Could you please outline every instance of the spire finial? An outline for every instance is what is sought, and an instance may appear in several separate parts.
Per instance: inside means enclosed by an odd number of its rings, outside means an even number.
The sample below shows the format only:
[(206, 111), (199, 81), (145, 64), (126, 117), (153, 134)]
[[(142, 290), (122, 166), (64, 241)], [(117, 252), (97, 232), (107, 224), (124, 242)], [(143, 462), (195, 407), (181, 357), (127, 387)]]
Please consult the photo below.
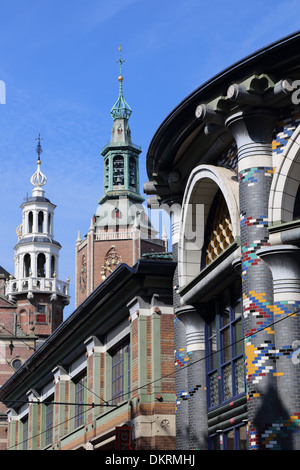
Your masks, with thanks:
[(120, 56), (118, 60), (117, 59), (117, 63), (121, 64), (120, 65), (120, 74), (118, 78), (120, 82), (121, 81), (123, 80), (122, 73), (122, 64), (126, 61), (124, 60), (123, 60), (121, 56), (122, 46), (120, 45), (118, 49), (119, 49), (120, 53)]
[(44, 139), (40, 137), (40, 132), (39, 130), (39, 135), (37, 139), (34, 139), (38, 141), (38, 142), (37, 146), (36, 151), (38, 155), (38, 164), (39, 164), (41, 160), (40, 161), (40, 156), (43, 150), (42, 149), (41, 144), (41, 140), (42, 140)]
[(43, 140), (40, 136), (40, 132), (39, 130), (39, 135), (37, 139), (34, 139), (38, 141), (36, 151), (38, 155), (37, 166), (38, 164), (37, 170), (32, 176), (30, 181), (36, 188), (40, 188), (40, 187), (45, 185), (47, 181), (47, 179), (45, 175), (41, 172), (40, 167), (41, 163), (40, 156), (42, 152), (42, 149), (40, 141)]
[(111, 110), (111, 114), (114, 120), (118, 118), (122, 118), (129, 119), (129, 118), (131, 114), (131, 109), (124, 99), (123, 94), (122, 81), (123, 83), (122, 68), (122, 64), (126, 61), (124, 60), (123, 60), (121, 56), (122, 46), (120, 45), (118, 49), (119, 49), (120, 53), (120, 57), (117, 61), (120, 65), (120, 74), (118, 78), (119, 82), (119, 96), (117, 102), (116, 102)]

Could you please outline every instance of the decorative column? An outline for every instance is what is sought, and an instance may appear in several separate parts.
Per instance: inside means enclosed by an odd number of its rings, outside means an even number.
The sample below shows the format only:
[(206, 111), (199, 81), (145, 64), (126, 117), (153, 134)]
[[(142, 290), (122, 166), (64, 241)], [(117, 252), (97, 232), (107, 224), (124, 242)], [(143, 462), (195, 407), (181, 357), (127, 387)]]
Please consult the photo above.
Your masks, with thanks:
[(30, 402), (28, 406), (29, 410), (28, 423), (28, 445), (27, 450), (36, 450), (40, 448), (40, 435), (38, 431), (39, 427), (40, 413), (40, 407), (38, 403), (38, 399), (31, 389), (27, 394), (28, 401)]
[[(175, 314), (174, 319), (174, 326), (175, 370), (175, 383), (176, 405), (176, 450), (185, 450), (189, 448), (188, 403), (186, 400), (182, 400), (183, 393), (188, 393), (188, 369), (184, 367), (188, 360), (188, 356), (186, 346), (186, 332), (184, 324), (180, 321), (176, 313), (180, 306), (180, 296), (178, 291), (179, 287), (178, 268), (178, 251), (180, 231), (181, 208), (182, 198), (180, 195), (178, 198), (174, 197), (172, 199), (164, 201), (164, 205), (168, 206), (169, 214), (171, 219), (172, 237), (172, 258), (177, 264), (173, 277), (173, 305)], [(177, 181), (178, 175), (173, 173), (169, 175), (168, 181), (171, 185)]]
[(95, 419), (103, 412), (107, 411), (104, 406), (102, 408), (101, 406), (92, 407), (93, 402), (96, 402), (100, 405), (105, 405), (104, 394), (104, 365), (103, 361), (105, 350), (103, 345), (99, 339), (95, 336), (93, 336), (85, 340), (87, 360), (87, 370), (88, 384), (87, 382), (88, 396), (87, 401), (91, 406), (91, 408), (88, 413), (88, 426), (93, 427)]
[[(207, 422), (206, 377), (205, 354), (205, 323), (199, 311), (192, 306), (185, 306), (176, 310), (177, 318), (182, 322), (185, 327), (186, 335), (186, 340), (187, 362), (183, 365), (187, 366), (187, 371), (188, 387), (181, 395), (180, 402), (177, 406), (181, 406), (185, 401), (188, 405), (187, 409), (189, 418), (185, 421), (189, 423), (189, 449), (207, 450)], [(190, 361), (194, 364), (189, 365)]]
[(272, 448), (288, 450), (300, 450), (300, 430), (299, 426), (300, 414), (300, 365), (298, 357), (300, 352), (300, 248), (292, 245), (267, 246), (257, 252), (271, 269), (273, 278), (274, 302), (274, 321), (277, 373), (276, 371), (278, 397), (281, 412), (279, 420), (273, 423), (268, 439), (272, 441)]
[(248, 412), (249, 449), (262, 449), (267, 448), (264, 433), (265, 429), (273, 423), (276, 418), (278, 406), (278, 396), (276, 386), (276, 373), (274, 356), (275, 342), (273, 322), (274, 318), (272, 306), (273, 302), (272, 279), (269, 267), (258, 257), (257, 250), (269, 244), (268, 221), (268, 209), (269, 195), (273, 172), (271, 143), (273, 131), (276, 120), (276, 115), (268, 109), (246, 109), (228, 117), (225, 124), (232, 133), (236, 141), (238, 149), (239, 192), (240, 210), (240, 224), (242, 259), (242, 275), (243, 317), (245, 342), (246, 376)]
[[(70, 426), (70, 422), (72, 423), (73, 423), (73, 419), (70, 421), (70, 417), (71, 413), (72, 413), (71, 417), (74, 418), (74, 408), (70, 413), (68, 405), (54, 404), (54, 422), (53, 445), (53, 449), (58, 449), (60, 446), (61, 437), (67, 432)], [(60, 402), (65, 403), (69, 400), (70, 394), (70, 375), (64, 370), (62, 366), (58, 366), (52, 371), (54, 376), (55, 393), (54, 398), (56, 402)]]

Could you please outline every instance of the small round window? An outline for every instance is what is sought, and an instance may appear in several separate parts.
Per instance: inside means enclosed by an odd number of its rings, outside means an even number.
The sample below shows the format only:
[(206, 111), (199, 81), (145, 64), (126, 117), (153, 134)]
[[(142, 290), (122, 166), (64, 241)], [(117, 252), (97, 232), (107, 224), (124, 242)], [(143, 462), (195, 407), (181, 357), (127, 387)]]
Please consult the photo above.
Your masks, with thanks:
[(12, 361), (12, 365), (15, 370), (17, 370), (21, 367), (22, 363), (20, 359), (15, 359)]

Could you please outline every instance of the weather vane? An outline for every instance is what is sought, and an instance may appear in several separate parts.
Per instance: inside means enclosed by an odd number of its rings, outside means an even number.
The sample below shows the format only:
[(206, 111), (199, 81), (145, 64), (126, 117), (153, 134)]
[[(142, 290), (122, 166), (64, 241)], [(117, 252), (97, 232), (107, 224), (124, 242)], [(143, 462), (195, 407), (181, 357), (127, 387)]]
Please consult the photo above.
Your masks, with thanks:
[(40, 141), (44, 139), (40, 137), (40, 130), (39, 132), (39, 137), (36, 139), (35, 140), (39, 141), (38, 142), (37, 146), (36, 151), (38, 155), (38, 162), (40, 162), (40, 156), (43, 150), (42, 151), (41, 143)]
[(119, 49), (120, 53), (120, 57), (117, 61), (117, 63), (121, 64), (120, 65), (120, 76), (122, 76), (122, 64), (126, 61), (122, 59), (121, 56), (122, 46), (120, 45), (118, 49)]

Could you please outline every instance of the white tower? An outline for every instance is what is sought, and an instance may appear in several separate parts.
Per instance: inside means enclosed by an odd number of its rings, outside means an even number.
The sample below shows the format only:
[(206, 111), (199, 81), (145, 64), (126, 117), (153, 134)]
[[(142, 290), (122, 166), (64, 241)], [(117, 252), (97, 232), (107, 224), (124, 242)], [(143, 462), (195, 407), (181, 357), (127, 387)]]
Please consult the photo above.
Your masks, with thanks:
[(37, 163), (37, 169), (30, 180), (34, 187), (32, 194), (21, 206), (22, 212), (22, 224), (17, 228), (18, 242), (15, 247), (15, 278), (9, 280), (6, 287), (6, 294), (10, 300), (15, 300), (24, 307), (30, 304), (30, 315), (36, 313), (38, 319), (43, 319), (42, 323), (59, 325), (60, 321), (57, 317), (62, 316), (63, 307), (69, 303), (69, 282), (58, 281), (59, 253), (61, 246), (54, 238), (54, 211), (56, 206), (47, 199), (43, 187), (47, 181), (46, 176), (42, 173), (40, 156), (42, 151), (39, 133), (37, 149), (38, 158)]

